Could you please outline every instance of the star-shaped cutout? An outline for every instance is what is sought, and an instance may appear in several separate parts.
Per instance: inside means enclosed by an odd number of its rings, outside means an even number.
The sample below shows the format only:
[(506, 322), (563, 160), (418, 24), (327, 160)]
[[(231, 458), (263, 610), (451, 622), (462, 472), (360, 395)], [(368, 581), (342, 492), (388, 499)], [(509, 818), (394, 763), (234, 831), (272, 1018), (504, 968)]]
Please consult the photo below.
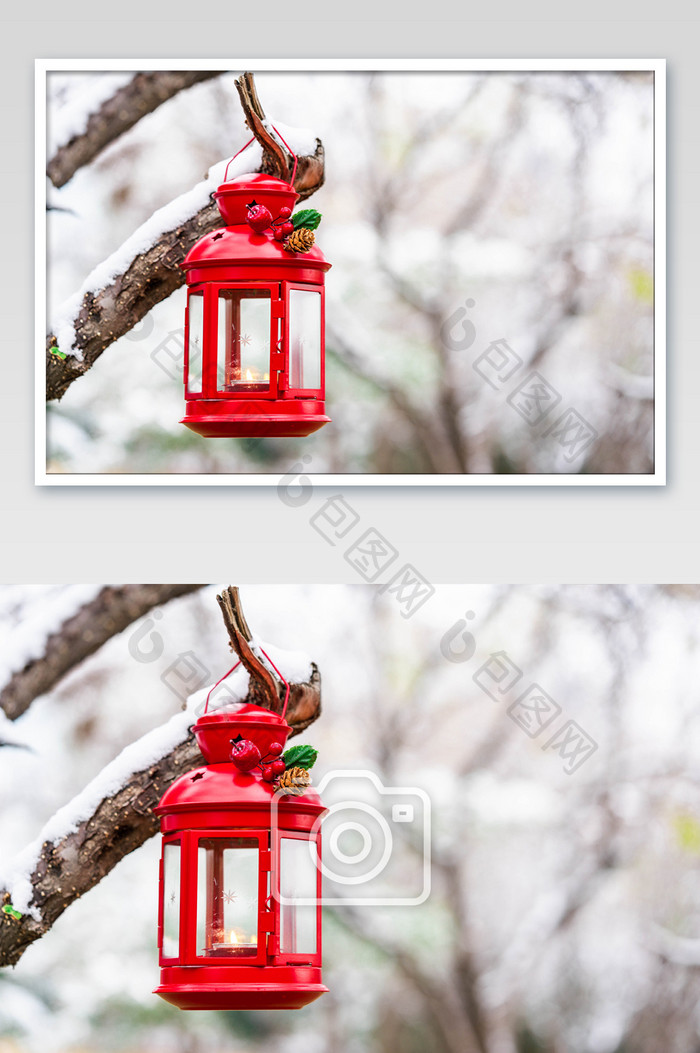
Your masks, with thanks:
[(240, 337), (240, 343), (245, 346), (246, 345), (250, 344), (251, 341), (251, 337), (247, 334), (245, 334)]
[(233, 892), (226, 891), (223, 896), (224, 902), (229, 904), (235, 902), (237, 898), (237, 893)]
[(224, 236), (224, 232), (223, 231), (219, 231), (219, 232), (213, 235), (211, 240), (217, 240), (223, 237)]
[(191, 780), (192, 782), (197, 781), (200, 779), (204, 778), (204, 773), (202, 772), (198, 772), (192, 776)]
[(241, 741), (243, 741), (243, 736), (239, 733), (235, 738), (231, 738), (229, 742), (233, 744)]

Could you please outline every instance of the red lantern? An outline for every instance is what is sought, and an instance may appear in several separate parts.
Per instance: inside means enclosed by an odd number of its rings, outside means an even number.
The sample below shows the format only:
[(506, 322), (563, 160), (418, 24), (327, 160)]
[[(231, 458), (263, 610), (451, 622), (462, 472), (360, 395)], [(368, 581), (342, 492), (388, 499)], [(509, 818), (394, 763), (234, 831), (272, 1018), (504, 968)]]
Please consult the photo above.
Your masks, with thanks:
[(283, 746), (291, 730), (284, 717), (248, 703), (231, 712), (206, 712), (195, 723), (194, 732), (207, 765), (180, 777), (166, 792), (155, 811), (161, 816), (163, 847), (160, 875), (159, 936), (161, 982), (155, 993), (182, 1009), (228, 1010), (301, 1008), (328, 990), (321, 982), (321, 886), (319, 821), (325, 810), (317, 793), (309, 786), (301, 796), (276, 795), (274, 784), (264, 779), (260, 768), (243, 772), (231, 762), (232, 741), (250, 740), (258, 750), (262, 760), (277, 753), (276, 743)]
[(288, 239), (293, 228), (290, 217), (298, 196), (293, 187), (296, 158), (291, 183), (261, 173), (225, 180), (214, 195), (227, 226), (200, 238), (183, 261), (188, 289), (185, 347), (186, 414), (181, 423), (204, 436), (306, 436), (331, 420), (324, 412), (325, 356), (324, 276), (330, 265), (316, 245), (304, 249), (304, 239)]

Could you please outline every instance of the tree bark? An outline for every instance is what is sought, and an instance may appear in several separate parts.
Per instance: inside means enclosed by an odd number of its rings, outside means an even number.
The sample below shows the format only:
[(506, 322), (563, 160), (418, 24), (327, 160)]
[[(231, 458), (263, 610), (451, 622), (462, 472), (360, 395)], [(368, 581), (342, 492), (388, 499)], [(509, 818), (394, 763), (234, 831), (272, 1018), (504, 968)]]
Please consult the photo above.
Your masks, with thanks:
[(108, 640), (155, 607), (204, 587), (200, 584), (158, 585), (139, 585), (104, 587), (92, 602), (86, 604), (74, 615), (62, 624), (48, 637), (43, 656), (29, 663), (14, 675), (0, 692), (0, 707), (9, 719), (14, 720), (23, 714), (34, 699), (50, 690), (69, 672), (87, 657), (95, 653)]
[(261, 171), (290, 183), (294, 174), (294, 185), (302, 200), (323, 186), (325, 176), (324, 151), (320, 140), (316, 139), (316, 150), (314, 154), (295, 158), (297, 162), (295, 173), (293, 156), (284, 144), (271, 134), (269, 127), (270, 123), (267, 119), (258, 96), (253, 73), (246, 72), (235, 81), (247, 125), (263, 149)]
[(74, 322), (77, 345), (83, 355), (82, 361), (70, 356), (61, 358), (50, 350), (56, 346), (56, 337), (51, 333), (46, 340), (46, 396), (49, 401), (61, 398), (72, 383), (87, 372), (107, 347), (128, 332), (158, 303), (167, 298), (186, 281), (180, 263), (199, 238), (223, 225), (223, 219), (215, 203), (210, 203), (174, 229), (163, 234), (149, 249), (135, 257), (126, 268), (105, 287), (95, 292), (86, 293)]
[[(191, 736), (156, 765), (136, 774), (118, 793), (102, 801), (92, 816), (75, 831), (55, 843), (45, 842), (30, 878), (34, 891), (31, 904), (40, 910), (41, 922), (24, 913), (19, 920), (0, 912), (0, 966), (15, 965), (28, 947), (47, 932), (69, 905), (100, 882), (118, 862), (158, 832), (158, 818), (151, 812), (169, 784), (181, 774), (204, 763), (196, 741)], [(9, 904), (9, 893), (4, 893), (3, 900)]]
[[(238, 588), (230, 586), (217, 598), (229, 637), (231, 650), (238, 654), (242, 664), (250, 676), (248, 701), (277, 713), (282, 713), (283, 703), (281, 698), (282, 684), (273, 670), (269, 669), (255, 653), (251, 645), (253, 638), (243, 611)], [(317, 666), (312, 663), (312, 671), (308, 681), (301, 684), (289, 685), (289, 696), (286, 719), (294, 727), (293, 734), (298, 734), (319, 717), (321, 710), (321, 681)]]
[(238, 587), (230, 587), (217, 597), (229, 636), (231, 649), (238, 654), (242, 664), (251, 676), (251, 692), (258, 696), (257, 704), (276, 712), (280, 711), (280, 682), (255, 654), (251, 646), (252, 636), (241, 606)]
[(183, 90), (195, 84), (221, 75), (222, 71), (160, 71), (136, 73), (132, 80), (101, 105), (89, 118), (84, 133), (77, 135), (58, 149), (47, 165), (47, 173), (56, 189), (64, 186), (80, 168), (92, 162), (104, 149), (137, 123), (143, 117)]

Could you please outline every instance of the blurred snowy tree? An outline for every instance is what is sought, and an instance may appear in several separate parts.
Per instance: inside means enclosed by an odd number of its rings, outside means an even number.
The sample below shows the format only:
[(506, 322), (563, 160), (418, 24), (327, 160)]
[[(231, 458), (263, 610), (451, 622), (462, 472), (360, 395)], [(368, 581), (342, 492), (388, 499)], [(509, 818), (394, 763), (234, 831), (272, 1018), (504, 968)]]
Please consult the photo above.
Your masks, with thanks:
[[(700, 895), (697, 878), (700, 850), (699, 586), (444, 586), (407, 622), (391, 597), (370, 587), (250, 586), (244, 596), (250, 623), (289, 649), (312, 646), (324, 675), (325, 717), (313, 726), (321, 773), (349, 767), (374, 770), (386, 787), (422, 787), (432, 801), (432, 890), (421, 907), (336, 906), (325, 911), (325, 978), (331, 993), (300, 1014), (181, 1014), (150, 996), (156, 976), (157, 845), (151, 839), (131, 853), (24, 954), (16, 968), (0, 975), (0, 1049), (5, 1053), (121, 1051), (289, 1053), (293, 1050), (467, 1053), (689, 1053), (699, 1047)], [(90, 655), (0, 731), (33, 750), (0, 749), (2, 876), (30, 834), (104, 769), (119, 749), (169, 718), (182, 701), (172, 684), (172, 668), (182, 652), (192, 651), (214, 682), (228, 667), (212, 586), (157, 606)], [(95, 587), (0, 589), (1, 684), (42, 659), (46, 643), (102, 595)], [(566, 751), (546, 744), (563, 725), (574, 721), (598, 746), (572, 773)], [(408, 831), (393, 842), (401, 875), (415, 869), (416, 842)], [(560, 708), (549, 728), (532, 726), (538, 700)], [(509, 691), (492, 673), (513, 670)], [(1, 931), (19, 923), (3, 915)]]
[[(277, 73), (260, 74), (261, 92), (272, 113), (293, 124), (301, 117), (323, 141), (333, 172), (317, 199), (324, 216), (323, 248), (334, 265), (328, 284), (328, 405), (334, 424), (305, 440), (204, 440), (180, 428), (183, 300), (170, 281), (177, 270), (177, 237), (152, 261), (151, 312), (57, 402), (49, 403), (49, 472), (284, 473), (302, 452), (310, 455), (312, 471), (348, 473), (649, 473), (654, 467), (653, 76), (645, 73)], [(179, 93), (136, 124), (49, 198), (61, 211), (49, 212), (49, 317), (61, 322), (66, 310), (58, 305), (140, 225), (201, 179), (201, 173), (245, 142), (232, 74), (223, 74)], [(109, 104), (110, 92), (125, 91), (124, 74), (49, 74), (48, 123), (70, 128), (71, 97), (82, 114)], [(205, 223), (220, 222), (206, 202), (210, 187), (204, 183), (198, 208)], [(57, 394), (66, 366), (48, 356)], [(544, 397), (551, 412), (533, 423), (531, 407)]]

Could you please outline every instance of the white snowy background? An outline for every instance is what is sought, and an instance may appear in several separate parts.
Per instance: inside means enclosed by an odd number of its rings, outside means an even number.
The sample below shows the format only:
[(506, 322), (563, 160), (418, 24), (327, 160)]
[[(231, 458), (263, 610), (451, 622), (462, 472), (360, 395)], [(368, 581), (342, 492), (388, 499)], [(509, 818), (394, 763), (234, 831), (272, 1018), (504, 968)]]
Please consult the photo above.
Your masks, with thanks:
[[(487, 1053), (691, 1053), (700, 1043), (698, 972), (700, 949), (699, 634), (700, 590), (696, 587), (444, 586), (408, 621), (393, 596), (362, 586), (265, 586), (241, 589), (247, 619), (261, 639), (288, 652), (305, 652), (318, 663), (323, 679), (323, 715), (302, 737), (321, 750), (314, 781), (337, 768), (371, 769), (388, 785), (423, 788), (432, 800), (434, 858), (432, 895), (421, 908), (360, 908), (362, 924), (405, 947), (441, 988), (456, 984), (455, 953), (468, 948), (478, 977), (479, 998), (502, 1027)], [(180, 1013), (150, 993), (158, 981), (156, 936), (158, 838), (123, 861), (100, 885), (67, 910), (47, 936), (29, 948), (15, 969), (0, 973), (0, 1053), (204, 1053), (292, 1053), (297, 1050), (389, 1053), (440, 1048), (429, 1027), (428, 996), (413, 987), (397, 964), (326, 911), (324, 978), (331, 992), (300, 1013)], [(0, 746), (0, 874), (11, 872), (14, 861), (49, 820), (133, 741), (174, 719), (182, 720), (182, 683), (172, 670), (182, 655), (194, 655), (214, 683), (232, 664), (213, 586), (167, 604), (112, 640), (13, 723), (0, 724), (0, 739), (30, 747)], [(523, 670), (520, 688), (536, 682), (598, 743), (598, 750), (575, 774), (565, 775), (561, 758), (524, 732), (474, 682), (474, 673), (498, 651)], [(95, 592), (94, 586), (0, 588), (0, 681), (40, 652), (47, 633)], [(448, 634), (456, 627), (452, 649), (474, 651), (464, 662), (447, 660)], [(399, 873), (412, 871), (411, 849), (397, 842)], [(447, 883), (445, 865), (457, 868), (457, 889)]]
[[(52, 473), (160, 473), (285, 472), (301, 452), (311, 455), (314, 472), (649, 472), (653, 466), (653, 85), (649, 74), (301, 73), (258, 73), (257, 88), (270, 119), (286, 126), (302, 125), (324, 141), (327, 183), (309, 202), (324, 214), (317, 240), (333, 265), (327, 280), (327, 407), (334, 422), (306, 440), (205, 440), (182, 428), (181, 362), (184, 291), (180, 290), (115, 345), (49, 410), (48, 467)], [(136, 125), (59, 191), (48, 185), (48, 311), (65, 340), (65, 301), (146, 222), (139, 242), (154, 232), (153, 214), (202, 182), (211, 168), (241, 147), (248, 137), (233, 80), (230, 73), (182, 92)], [(497, 392), (471, 368), (478, 355), (497, 339), (505, 339), (525, 364), (517, 379), (525, 379), (529, 362), (600, 434), (593, 448), (569, 463), (558, 444), (524, 421), (505, 400), (511, 385)], [(49, 156), (129, 74), (49, 73), (47, 101)], [(462, 314), (475, 329), (473, 344), (461, 351), (447, 346), (440, 327), (469, 300), (475, 304)], [(454, 461), (454, 433), (460, 433), (461, 460)]]

